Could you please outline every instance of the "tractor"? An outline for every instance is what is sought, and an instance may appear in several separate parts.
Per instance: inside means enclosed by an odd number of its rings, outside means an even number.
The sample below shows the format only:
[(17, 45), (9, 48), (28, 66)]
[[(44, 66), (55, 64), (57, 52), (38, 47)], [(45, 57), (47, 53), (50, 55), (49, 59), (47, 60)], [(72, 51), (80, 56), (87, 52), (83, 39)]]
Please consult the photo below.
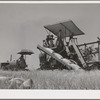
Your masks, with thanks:
[(4, 62), (1, 63), (1, 69), (6, 70), (16, 71), (23, 70), (21, 71), (26, 71), (30, 70), (26, 68), (29, 66), (27, 66), (26, 61), (26, 55), (30, 55), (34, 53), (30, 50), (24, 49), (23, 49), (19, 52), (17, 53), (21, 55), (19, 59), (15, 60), (12, 61), (12, 54), (10, 57), (10, 61)]

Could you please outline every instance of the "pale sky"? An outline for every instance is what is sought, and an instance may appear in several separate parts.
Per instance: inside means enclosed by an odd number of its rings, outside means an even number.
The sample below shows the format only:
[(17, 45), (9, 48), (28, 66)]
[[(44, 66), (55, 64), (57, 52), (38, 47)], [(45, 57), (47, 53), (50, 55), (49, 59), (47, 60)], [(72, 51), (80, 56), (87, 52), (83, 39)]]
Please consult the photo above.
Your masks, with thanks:
[(47, 34), (43, 26), (60, 22), (66, 21), (70, 19), (71, 20), (86, 34), (78, 37), (79, 44), (81, 43), (88, 42), (97, 41), (97, 36), (100, 37), (100, 4), (0, 4), (0, 62), (9, 60), (12, 53), (13, 57), (13, 60), (18, 60), (16, 59), (20, 56), (16, 53), (19, 51), (26, 48), (27, 49), (34, 50), (32, 51), (36, 54), (29, 56), (27, 56), (27, 63), (29, 67), (27, 68), (31, 69), (38, 68), (39, 66), (39, 61), (38, 57), (39, 51), (37, 48), (38, 43), (39, 44), (42, 45), (42, 40), (45, 39), (45, 38)]

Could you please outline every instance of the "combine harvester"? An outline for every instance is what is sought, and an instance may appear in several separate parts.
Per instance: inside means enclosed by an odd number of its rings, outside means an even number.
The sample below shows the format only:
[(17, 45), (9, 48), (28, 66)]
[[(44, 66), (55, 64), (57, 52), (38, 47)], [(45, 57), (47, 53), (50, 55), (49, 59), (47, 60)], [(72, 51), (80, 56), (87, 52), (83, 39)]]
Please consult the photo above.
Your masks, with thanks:
[[(60, 23), (51, 25), (44, 26), (44, 27), (47, 31), (48, 35), (49, 34), (45, 40), (43, 40), (43, 46), (38, 45), (37, 47), (41, 52), (39, 56), (40, 60), (40, 68), (41, 70), (52, 69), (60, 69), (77, 70), (82, 69), (87, 70), (96, 69), (100, 69), (100, 62), (99, 64), (100, 56), (100, 40), (98, 37), (98, 41), (90, 43), (86, 43), (78, 45), (77, 38), (74, 36), (84, 35), (84, 34), (71, 20), (69, 21)], [(56, 43), (53, 42), (57, 41), (56, 42)], [(95, 59), (95, 60), (92, 59), (96, 58)]]

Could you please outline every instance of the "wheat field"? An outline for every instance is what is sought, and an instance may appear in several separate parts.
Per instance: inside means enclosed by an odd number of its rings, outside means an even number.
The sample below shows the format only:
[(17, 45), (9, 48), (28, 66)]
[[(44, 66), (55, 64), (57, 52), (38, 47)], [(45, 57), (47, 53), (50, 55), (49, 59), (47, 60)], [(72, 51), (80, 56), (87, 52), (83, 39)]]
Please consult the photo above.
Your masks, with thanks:
[[(5, 76), (14, 78), (18, 77), (16, 78), (32, 79), (33, 81), (32, 89), (54, 89), (59, 90), (59, 89), (63, 90), (67, 89), (68, 90), (88, 90), (86, 89), (91, 90), (93, 90), (98, 89), (99, 91), (100, 87), (100, 72), (99, 70), (91, 71), (81, 71), (83, 70), (77, 71), (69, 71), (65, 70), (59, 71), (60, 70), (49, 71), (51, 70), (43, 71), (36, 71), (38, 70), (30, 71), (2, 71), (1, 69), (0, 74), (0, 76)], [(1, 81), (0, 79), (0, 89), (8, 89), (9, 83), (8, 81)], [(14, 89), (16, 89), (15, 87)]]

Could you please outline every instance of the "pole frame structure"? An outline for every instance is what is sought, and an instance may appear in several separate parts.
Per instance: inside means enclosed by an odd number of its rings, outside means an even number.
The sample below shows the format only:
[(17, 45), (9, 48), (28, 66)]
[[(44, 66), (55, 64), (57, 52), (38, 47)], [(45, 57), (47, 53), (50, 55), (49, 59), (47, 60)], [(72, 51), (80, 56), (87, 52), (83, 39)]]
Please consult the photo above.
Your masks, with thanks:
[(75, 50), (75, 51), (77, 54), (79, 58), (79, 59), (81, 62), (84, 68), (86, 68), (87, 64), (83, 56), (82, 55), (82, 54), (79, 49), (77, 45), (76, 45), (74, 40), (73, 37), (70, 41)]
[[(95, 52), (94, 52), (90, 54), (94, 54), (98, 53), (98, 62), (100, 62), (100, 41), (96, 41), (96, 42), (85, 43), (83, 44), (77, 45), (78, 48), (82, 46), (83, 46), (87, 45), (85, 46), (98, 43), (98, 50)], [(90, 64), (92, 63), (91, 61)], [(87, 64), (89, 64), (88, 62)], [(84, 56), (83, 57), (84, 59)]]
[(98, 61), (100, 61), (100, 41), (98, 41)]

